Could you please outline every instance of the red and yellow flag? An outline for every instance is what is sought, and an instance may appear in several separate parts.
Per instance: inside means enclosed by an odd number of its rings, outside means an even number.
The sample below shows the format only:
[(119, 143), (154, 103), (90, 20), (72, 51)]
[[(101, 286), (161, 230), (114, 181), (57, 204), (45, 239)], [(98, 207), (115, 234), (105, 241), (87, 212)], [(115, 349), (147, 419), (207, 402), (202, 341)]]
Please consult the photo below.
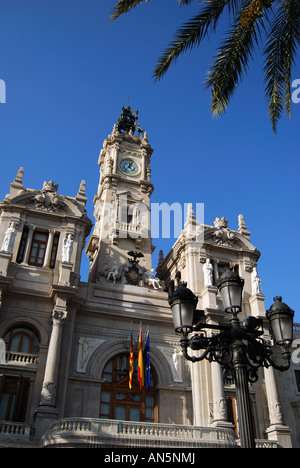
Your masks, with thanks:
[(140, 328), (139, 344), (138, 353), (138, 378), (140, 385), (140, 391), (144, 385), (144, 364), (143, 355), (142, 336), (142, 329)]
[(129, 364), (129, 387), (131, 390), (132, 386), (132, 382), (134, 367), (134, 359), (133, 342), (133, 336), (132, 331), (131, 329), (130, 347)]

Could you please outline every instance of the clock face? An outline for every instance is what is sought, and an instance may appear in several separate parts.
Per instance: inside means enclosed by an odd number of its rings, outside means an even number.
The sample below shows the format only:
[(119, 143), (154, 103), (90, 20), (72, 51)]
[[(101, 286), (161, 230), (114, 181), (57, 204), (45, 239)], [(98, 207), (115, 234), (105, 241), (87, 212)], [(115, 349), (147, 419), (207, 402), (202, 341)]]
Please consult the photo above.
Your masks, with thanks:
[(135, 175), (138, 173), (139, 169), (137, 164), (133, 161), (129, 159), (124, 159), (120, 162), (119, 166), (121, 170), (125, 173), (129, 175)]

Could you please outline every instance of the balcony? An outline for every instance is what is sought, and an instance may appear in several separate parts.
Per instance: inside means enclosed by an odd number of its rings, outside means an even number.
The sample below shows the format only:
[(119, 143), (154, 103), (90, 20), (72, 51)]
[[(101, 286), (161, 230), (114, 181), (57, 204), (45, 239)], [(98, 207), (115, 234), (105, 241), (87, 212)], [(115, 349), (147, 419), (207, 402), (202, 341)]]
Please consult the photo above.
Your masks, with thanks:
[(9, 441), (12, 442), (20, 442), (24, 443), (29, 442), (31, 438), (33, 433), (33, 429), (30, 425), (23, 423), (4, 421), (0, 421), (0, 447), (5, 446), (5, 442)]
[(233, 431), (225, 429), (210, 427), (183, 426), (179, 425), (132, 422), (113, 420), (81, 418), (60, 419), (51, 425), (41, 441), (42, 448), (81, 447), (97, 448), (95, 447), (114, 448), (143, 448), (147, 447), (156, 448), (198, 448), (202, 447), (229, 448), (238, 447), (235, 435)]
[(36, 354), (32, 354), (20, 352), (11, 351), (7, 351), (6, 354), (6, 364), (29, 366), (37, 367), (38, 361), (38, 355)]

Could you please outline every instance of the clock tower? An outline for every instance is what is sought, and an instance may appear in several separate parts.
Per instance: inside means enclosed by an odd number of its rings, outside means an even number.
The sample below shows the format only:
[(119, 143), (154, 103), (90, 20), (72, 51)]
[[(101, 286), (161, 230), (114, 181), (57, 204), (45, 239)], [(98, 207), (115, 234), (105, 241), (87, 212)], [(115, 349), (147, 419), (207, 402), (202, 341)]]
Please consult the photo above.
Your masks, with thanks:
[(153, 191), (151, 180), (150, 159), (153, 151), (148, 141), (147, 135), (138, 124), (138, 113), (128, 106), (122, 108), (122, 113), (114, 127), (112, 132), (103, 143), (103, 147), (99, 155), (100, 177), (97, 194), (94, 198), (94, 209), (95, 225), (86, 250), (91, 262), (89, 280), (93, 282), (102, 281), (103, 277), (112, 281), (133, 284), (137, 284), (139, 280), (139, 275), (134, 279), (133, 270), (146, 272), (151, 270), (151, 257), (153, 249), (150, 231), (150, 197)]

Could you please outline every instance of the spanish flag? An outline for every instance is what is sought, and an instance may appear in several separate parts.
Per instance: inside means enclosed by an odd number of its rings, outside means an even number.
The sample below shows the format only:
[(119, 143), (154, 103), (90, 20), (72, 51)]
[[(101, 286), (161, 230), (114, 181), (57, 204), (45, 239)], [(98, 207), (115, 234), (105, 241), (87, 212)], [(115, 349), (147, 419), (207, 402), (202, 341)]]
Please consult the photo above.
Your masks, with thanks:
[(132, 387), (132, 382), (134, 367), (134, 360), (133, 341), (133, 334), (131, 329), (130, 347), (129, 362), (129, 389), (133, 388)]
[(138, 353), (138, 378), (140, 385), (140, 391), (144, 385), (144, 364), (143, 355), (142, 336), (142, 329), (140, 328), (139, 344)]

